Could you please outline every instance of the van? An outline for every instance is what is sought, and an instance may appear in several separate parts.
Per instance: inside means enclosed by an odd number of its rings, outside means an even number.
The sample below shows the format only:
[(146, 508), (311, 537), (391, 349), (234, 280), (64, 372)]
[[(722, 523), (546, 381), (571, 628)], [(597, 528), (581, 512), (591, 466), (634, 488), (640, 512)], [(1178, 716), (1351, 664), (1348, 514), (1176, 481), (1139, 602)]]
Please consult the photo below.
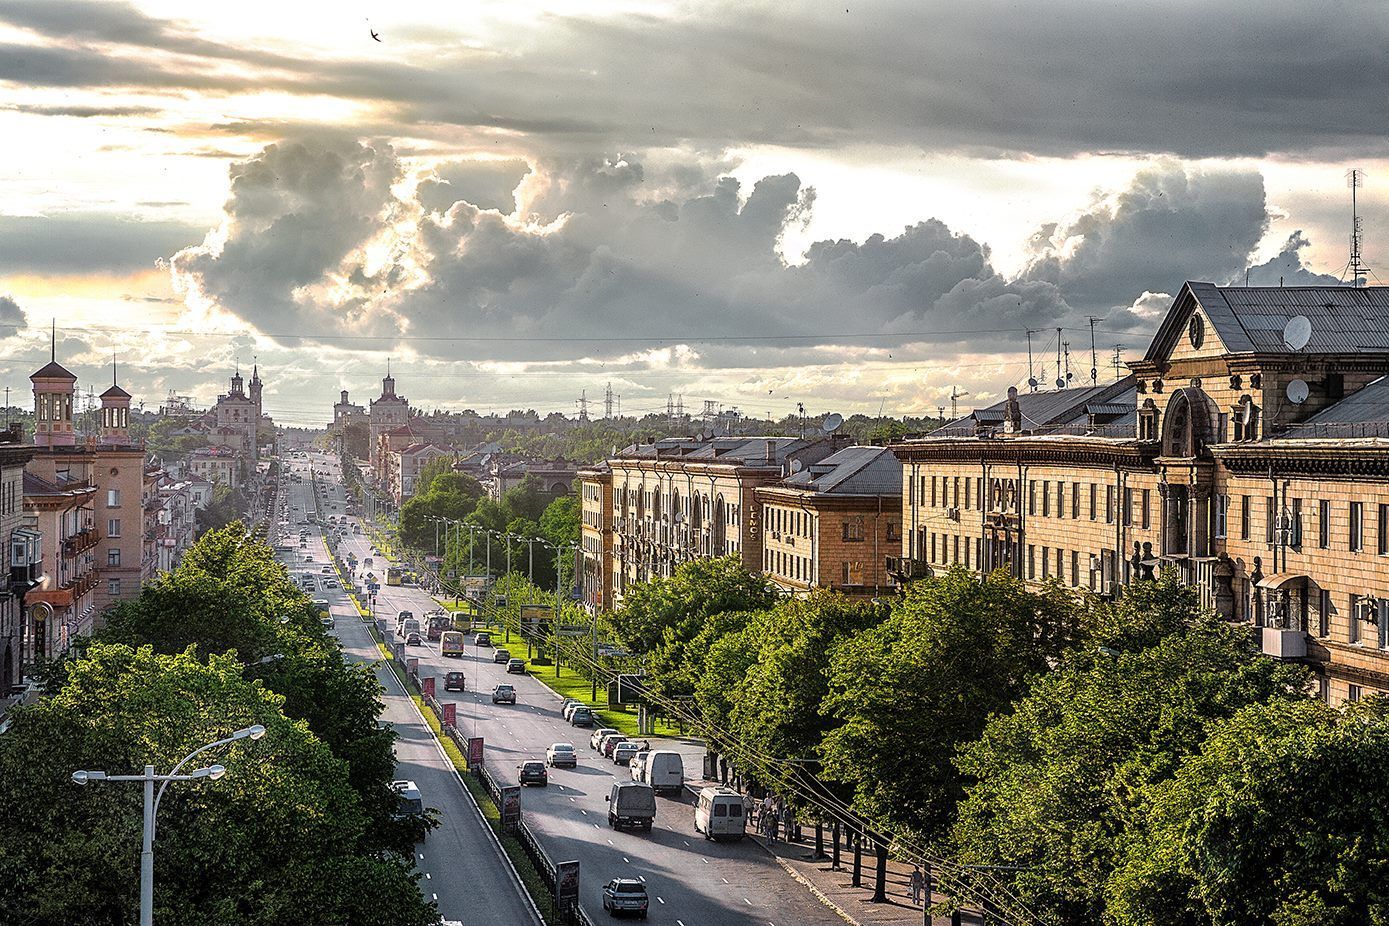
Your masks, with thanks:
[(742, 796), (730, 789), (719, 787), (709, 787), (701, 790), (695, 812), (695, 830), (711, 840), (726, 838), (742, 839), (746, 832), (746, 818)]
[(620, 781), (614, 783), (606, 799), (608, 803), (608, 821), (611, 828), (616, 829), (631, 827), (651, 831), (656, 813), (656, 804), (654, 791), (645, 783)]
[(641, 767), (641, 776), (639, 780), (651, 786), (656, 793), (679, 794), (683, 788), (685, 779), (682, 756), (677, 752), (669, 750), (656, 750), (649, 753)]
[(441, 654), (446, 657), (463, 657), (465, 644), (463, 632), (449, 630), (442, 633), (440, 641)]

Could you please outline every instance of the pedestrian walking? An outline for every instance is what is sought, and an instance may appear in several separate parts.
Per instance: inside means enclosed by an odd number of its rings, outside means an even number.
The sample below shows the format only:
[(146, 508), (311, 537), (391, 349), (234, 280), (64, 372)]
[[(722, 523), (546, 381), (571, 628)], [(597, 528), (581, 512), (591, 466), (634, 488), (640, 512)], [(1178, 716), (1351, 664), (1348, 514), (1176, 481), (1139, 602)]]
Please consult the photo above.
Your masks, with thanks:
[(913, 906), (921, 903), (924, 884), (923, 875), (919, 866), (914, 866), (909, 881), (909, 887), (911, 894), (911, 899)]

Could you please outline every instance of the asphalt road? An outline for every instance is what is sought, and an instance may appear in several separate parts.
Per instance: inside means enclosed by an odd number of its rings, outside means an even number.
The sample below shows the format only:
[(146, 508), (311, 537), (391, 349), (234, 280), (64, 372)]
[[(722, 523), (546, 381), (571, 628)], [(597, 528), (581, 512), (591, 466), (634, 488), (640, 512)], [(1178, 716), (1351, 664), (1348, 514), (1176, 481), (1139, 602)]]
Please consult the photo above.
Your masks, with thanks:
[[(544, 759), (546, 747), (555, 742), (573, 742), (580, 758), (577, 770), (551, 769), (548, 788), (527, 788), (522, 795), (523, 816), (553, 860), (580, 860), (582, 904), (593, 920), (602, 921), (601, 886), (613, 877), (636, 877), (645, 880), (651, 899), (650, 922), (678, 926), (807, 926), (842, 922), (752, 841), (711, 843), (693, 830), (693, 806), (680, 800), (661, 797), (652, 833), (613, 831), (606, 825), (606, 797), (614, 780), (630, 780), (629, 773), (589, 747), (589, 730), (571, 727), (556, 713), (561, 700), (535, 677), (506, 674), (504, 666), (491, 662), (493, 648), (474, 646), (471, 635), (463, 658), (443, 658), (436, 642), (408, 647), (408, 655), (420, 657), (420, 676), (436, 675), (438, 699), (456, 701), (459, 729), (484, 738), (487, 769), (500, 781), (515, 781), (517, 764), (526, 759)], [(412, 610), (417, 617), (438, 605), (424, 589), (383, 585), (376, 599), (377, 613), (393, 620), (400, 610)], [(686, 743), (652, 740), (653, 746), (684, 752), (687, 775), (697, 775), (702, 748)], [(384, 577), (384, 565), (363, 534), (346, 542), (360, 559), (373, 555), (377, 577)], [(500, 682), (516, 686), (517, 705), (491, 705), (490, 690)], [(453, 670), (465, 671), (466, 692), (443, 692), (443, 674)], [(435, 804), (435, 787), (417, 779), (425, 791), (427, 803)], [(512, 647), (513, 655), (525, 656), (524, 644)]]
[[(500, 848), (410, 698), (390, 670), (379, 664), (376, 671), (385, 690), (383, 720), (391, 723), (396, 731), (397, 776), (415, 781), (428, 805), (441, 811), (442, 823), (416, 848), (423, 895), (435, 901), (444, 920), (468, 924), (511, 924), (537, 926), (540, 922), (513, 875)], [(378, 664), (381, 657), (366, 626), (343, 591), (321, 588), (313, 596), (327, 598), (336, 623), (336, 633), (348, 657)], [(320, 575), (321, 567), (329, 561), (318, 530), (310, 525), (311, 538), (306, 550), (295, 555), (296, 571)], [(299, 505), (301, 512), (313, 510), (306, 465), (295, 460), (295, 469), (302, 469), (306, 482), (283, 487), (290, 505)], [(290, 514), (291, 543), (297, 550), (300, 518)], [(338, 513), (342, 513), (342, 486), (329, 490), (339, 502)], [(315, 458), (315, 466), (323, 466), (322, 458)]]

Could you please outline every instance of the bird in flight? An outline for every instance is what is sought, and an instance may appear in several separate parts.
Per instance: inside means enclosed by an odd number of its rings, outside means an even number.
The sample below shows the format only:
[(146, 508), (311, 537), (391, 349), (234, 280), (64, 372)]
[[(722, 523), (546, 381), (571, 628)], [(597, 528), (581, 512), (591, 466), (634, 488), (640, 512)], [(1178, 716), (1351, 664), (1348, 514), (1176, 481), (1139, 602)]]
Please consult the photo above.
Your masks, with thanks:
[(374, 30), (369, 30), (371, 38), (378, 42), (382, 41), (380, 38), (378, 33)]

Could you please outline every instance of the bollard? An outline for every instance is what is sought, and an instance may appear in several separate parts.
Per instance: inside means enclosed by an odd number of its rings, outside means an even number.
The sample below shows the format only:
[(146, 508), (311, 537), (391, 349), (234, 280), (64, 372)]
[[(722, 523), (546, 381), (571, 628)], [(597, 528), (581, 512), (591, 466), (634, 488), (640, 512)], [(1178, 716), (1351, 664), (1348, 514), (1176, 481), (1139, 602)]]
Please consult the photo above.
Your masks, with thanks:
[(824, 836), (823, 821), (817, 818), (815, 826), (815, 847), (814, 860), (818, 861), (826, 858), (824, 850)]

